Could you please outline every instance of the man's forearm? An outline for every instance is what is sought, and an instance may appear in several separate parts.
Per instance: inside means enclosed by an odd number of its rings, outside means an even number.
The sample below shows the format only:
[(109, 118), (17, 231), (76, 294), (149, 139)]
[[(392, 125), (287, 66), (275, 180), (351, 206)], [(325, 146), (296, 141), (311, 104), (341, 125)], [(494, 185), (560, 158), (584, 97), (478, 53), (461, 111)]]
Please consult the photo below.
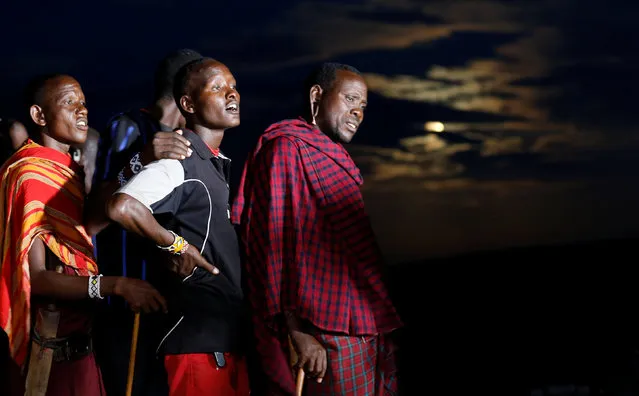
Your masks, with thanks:
[[(79, 276), (60, 274), (53, 271), (42, 271), (32, 276), (31, 281), (32, 293), (35, 295), (40, 295), (54, 298), (75, 300), (89, 297), (88, 292), (89, 278), (84, 276)], [(116, 285), (119, 277), (105, 276), (100, 278), (100, 296), (108, 296), (116, 294)]]
[(150, 211), (140, 202), (128, 195), (121, 193), (117, 193), (111, 197), (107, 204), (107, 214), (110, 219), (116, 222), (127, 230), (152, 241), (158, 245), (163, 246), (171, 245), (174, 241), (174, 236), (167, 230), (158, 223)]
[[(82, 299), (88, 297), (89, 283), (89, 277), (82, 277), (73, 275), (69, 275), (47, 270), (46, 268), (47, 256), (52, 265), (58, 267), (63, 265), (55, 255), (47, 249), (43, 242), (40, 238), (36, 238), (33, 242), (28, 254), (29, 262), (31, 291), (35, 295), (39, 295), (62, 299)], [(116, 294), (120, 277), (102, 277), (100, 280), (100, 294), (104, 296)]]

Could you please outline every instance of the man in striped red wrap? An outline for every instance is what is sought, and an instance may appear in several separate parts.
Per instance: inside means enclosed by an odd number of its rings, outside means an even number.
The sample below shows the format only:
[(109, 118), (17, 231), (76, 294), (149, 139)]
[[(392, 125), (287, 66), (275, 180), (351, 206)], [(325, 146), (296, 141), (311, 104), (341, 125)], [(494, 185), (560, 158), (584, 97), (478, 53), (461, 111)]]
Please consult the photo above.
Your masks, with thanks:
[(285, 120), (270, 126), (260, 138), (244, 169), (236, 201), (233, 206), (232, 220), (238, 226), (244, 249), (247, 291), (254, 317), (253, 323), (258, 351), (269, 395), (294, 394), (294, 376), (289, 365), (289, 338), (298, 355), (298, 366), (303, 367), (310, 380), (306, 381), (305, 395), (395, 395), (397, 391), (394, 351), (388, 335), (402, 326), (382, 279), (382, 258), (366, 213), (360, 188), (363, 177), (342, 144), (350, 142), (363, 120), (367, 99), (367, 87), (360, 73), (350, 66), (327, 62), (309, 76), (305, 88), (308, 113), (304, 118)]
[[(104, 394), (102, 378), (93, 353), (91, 326), (96, 301), (106, 296), (118, 295), (124, 298), (134, 310), (166, 310), (166, 303), (157, 290), (144, 281), (121, 277), (100, 276), (94, 256), (91, 239), (82, 224), (85, 193), (84, 173), (69, 155), (69, 146), (85, 143), (88, 130), (88, 112), (81, 86), (74, 78), (64, 75), (52, 75), (34, 80), (31, 90), (30, 116), (40, 130), (39, 143), (28, 139), (0, 170), (0, 325), (8, 341), (8, 355), (0, 357), (10, 368), (0, 372), (0, 388), (4, 394), (25, 395), (25, 372), (27, 395), (38, 395), (46, 392), (46, 396), (99, 396)], [(55, 303), (59, 317), (59, 323), (43, 319), (51, 303)], [(50, 351), (50, 360), (40, 359)], [(40, 353), (33, 354), (34, 348), (40, 348)], [(35, 313), (32, 327), (32, 307)]]

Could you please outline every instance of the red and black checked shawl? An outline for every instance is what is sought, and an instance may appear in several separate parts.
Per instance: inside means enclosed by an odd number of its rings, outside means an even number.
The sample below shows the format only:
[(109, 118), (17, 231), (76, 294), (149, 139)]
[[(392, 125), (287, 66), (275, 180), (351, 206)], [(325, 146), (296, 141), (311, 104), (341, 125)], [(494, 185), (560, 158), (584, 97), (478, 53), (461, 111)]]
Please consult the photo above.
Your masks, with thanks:
[(8, 336), (11, 357), (20, 366), (25, 362), (30, 328), (30, 296), (31, 292), (28, 253), (35, 238), (41, 238), (49, 249), (66, 265), (72, 268), (76, 274), (83, 276), (97, 273), (97, 268), (93, 255), (92, 241), (81, 224), (84, 198), (84, 184), (80, 169), (69, 156), (53, 149), (44, 147), (30, 141), (19, 149), (0, 169), (0, 239), (1, 243), (0, 282), (0, 324)]
[(385, 333), (400, 327), (400, 321), (382, 279), (382, 257), (375, 240), (359, 186), (363, 183), (360, 172), (343, 146), (332, 141), (318, 129), (302, 120), (286, 120), (269, 127), (259, 140), (256, 148), (246, 164), (233, 210), (232, 221), (240, 226), (240, 233), (244, 244), (249, 297), (254, 303), (255, 313), (268, 322), (285, 310), (291, 310), (323, 330), (352, 335)]

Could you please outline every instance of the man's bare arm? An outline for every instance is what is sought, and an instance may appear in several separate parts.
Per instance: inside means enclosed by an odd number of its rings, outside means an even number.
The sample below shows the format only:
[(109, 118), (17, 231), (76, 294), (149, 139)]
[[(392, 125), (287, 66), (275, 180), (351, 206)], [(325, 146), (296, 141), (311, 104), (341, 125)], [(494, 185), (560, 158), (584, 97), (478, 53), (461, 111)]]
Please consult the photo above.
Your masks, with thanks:
[[(72, 276), (57, 273), (46, 269), (46, 259), (48, 254), (55, 263), (58, 259), (53, 254), (49, 253), (44, 243), (40, 238), (36, 238), (29, 252), (29, 263), (31, 278), (31, 286), (33, 294), (46, 296), (63, 299), (80, 299), (88, 297), (88, 277)], [(118, 277), (102, 277), (101, 282), (101, 288), (106, 296), (113, 294)]]
[[(58, 259), (47, 249), (44, 243), (40, 238), (36, 238), (32, 245), (28, 255), (31, 278), (31, 289), (33, 294), (43, 296), (60, 299), (75, 300), (88, 298), (88, 285), (89, 277), (63, 274), (47, 270), (46, 265), (48, 255), (53, 263), (59, 263)], [(121, 277), (103, 276), (100, 281), (100, 295), (105, 296), (117, 295), (125, 298), (130, 304), (133, 310), (143, 310), (147, 312), (161, 310), (166, 311), (166, 302), (159, 292), (146, 282), (140, 280)]]
[(147, 207), (136, 199), (124, 193), (117, 193), (111, 197), (107, 204), (107, 214), (110, 219), (118, 223), (125, 229), (152, 241), (157, 245), (166, 246), (173, 244), (174, 236), (167, 230), (158, 223)]
[[(110, 219), (118, 223), (127, 230), (152, 241), (159, 246), (168, 246), (174, 243), (175, 236), (159, 224), (156, 220), (151, 212), (146, 206), (136, 199), (124, 193), (117, 193), (111, 198), (107, 204), (107, 213)], [(173, 270), (183, 276), (189, 275), (195, 267), (200, 267), (214, 274), (219, 273), (218, 269), (206, 261), (195, 247), (189, 246), (185, 253), (180, 256), (173, 256), (175, 268)]]

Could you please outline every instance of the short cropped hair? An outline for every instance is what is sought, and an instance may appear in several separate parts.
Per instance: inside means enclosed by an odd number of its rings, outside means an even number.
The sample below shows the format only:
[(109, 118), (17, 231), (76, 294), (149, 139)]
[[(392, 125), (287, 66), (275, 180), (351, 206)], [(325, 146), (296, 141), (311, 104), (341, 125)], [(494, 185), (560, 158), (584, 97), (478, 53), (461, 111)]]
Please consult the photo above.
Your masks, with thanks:
[(304, 92), (305, 104), (309, 99), (309, 91), (314, 85), (318, 85), (325, 91), (330, 89), (335, 81), (336, 80), (337, 72), (341, 70), (351, 72), (361, 76), (361, 72), (352, 66), (344, 64), (331, 62), (327, 62), (322, 64), (308, 75), (304, 83)]
[(181, 107), (180, 102), (180, 98), (187, 93), (189, 87), (193, 76), (193, 72), (202, 64), (209, 61), (218, 62), (217, 60), (209, 57), (202, 57), (194, 60), (184, 65), (177, 73), (176, 72), (173, 89), (173, 96), (176, 102), (178, 108), (183, 115), (186, 115), (185, 111)]
[(28, 109), (33, 105), (42, 106), (44, 101), (44, 95), (46, 86), (49, 81), (66, 76), (65, 74), (57, 73), (50, 73), (36, 76), (29, 81), (24, 92), (24, 106)]
[(171, 97), (173, 92), (174, 80), (177, 73), (183, 66), (196, 59), (202, 58), (202, 55), (191, 49), (180, 49), (169, 54), (161, 60), (156, 69), (154, 79), (154, 100)]

